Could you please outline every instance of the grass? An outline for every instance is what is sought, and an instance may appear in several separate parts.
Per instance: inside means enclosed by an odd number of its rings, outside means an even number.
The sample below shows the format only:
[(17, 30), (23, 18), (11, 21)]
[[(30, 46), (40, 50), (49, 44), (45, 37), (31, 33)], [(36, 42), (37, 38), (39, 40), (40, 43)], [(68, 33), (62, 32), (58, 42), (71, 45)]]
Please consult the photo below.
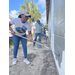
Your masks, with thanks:
[(12, 40), (9, 44), (9, 48), (11, 46), (15, 46), (14, 45)]
[[(11, 46), (14, 46), (13, 41), (9, 44), (9, 48)], [(21, 42), (21, 40), (19, 43), (20, 46)]]
[[(9, 47), (14, 46), (13, 42), (12, 40), (9, 44)], [(21, 45), (22, 44), (20, 40), (19, 45)], [(39, 38), (37, 36), (37, 42)], [(28, 40), (27, 40), (27, 42), (31, 42)], [(35, 32), (32, 33), (35, 34)], [(28, 38), (28, 36), (26, 37)]]
[(35, 34), (35, 32), (31, 33), (34, 34)]
[(12, 65), (8, 66), (11, 67), (12, 67)]
[(49, 69), (52, 71), (52, 68)]
[[(12, 40), (10, 44), (9, 42), (9, 47), (14, 46), (13, 42)], [(19, 45), (21, 45), (22, 44), (20, 40)], [(29, 40), (26, 41), (29, 42)]]

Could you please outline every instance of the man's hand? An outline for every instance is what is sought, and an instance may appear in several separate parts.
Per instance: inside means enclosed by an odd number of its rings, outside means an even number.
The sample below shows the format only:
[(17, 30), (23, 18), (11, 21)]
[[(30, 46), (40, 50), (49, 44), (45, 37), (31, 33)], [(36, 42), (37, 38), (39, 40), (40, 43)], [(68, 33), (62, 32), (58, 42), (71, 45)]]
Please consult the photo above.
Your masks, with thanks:
[(43, 29), (43, 32), (45, 32), (45, 26)]
[(9, 30), (10, 30), (12, 35), (15, 35), (15, 33), (11, 27), (12, 24), (9, 22)]
[(41, 33), (44, 34), (44, 32)]
[(10, 34), (15, 35), (15, 32), (13, 31), (10, 32), (12, 33)]
[(33, 38), (31, 37), (29, 37), (29, 41), (33, 42)]

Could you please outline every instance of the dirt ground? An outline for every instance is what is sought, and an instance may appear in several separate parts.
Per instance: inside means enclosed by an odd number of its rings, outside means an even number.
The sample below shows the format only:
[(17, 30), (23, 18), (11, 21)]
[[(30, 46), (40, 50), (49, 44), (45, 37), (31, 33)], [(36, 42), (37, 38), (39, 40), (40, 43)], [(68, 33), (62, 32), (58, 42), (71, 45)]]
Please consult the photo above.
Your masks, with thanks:
[[(24, 57), (23, 52), (22, 46), (20, 45), (18, 50), (17, 59), (17, 64), (13, 66), (12, 64), (13, 60), (13, 47), (10, 47), (9, 50), (9, 75), (59, 75), (57, 70), (55, 62), (53, 56), (51, 49), (49, 50), (44, 47), (37, 49), (36, 50), (37, 46), (33, 47), (33, 45), (31, 42), (27, 47), (28, 52), (27, 50), (28, 54), (27, 57), (28, 59), (31, 63), (28, 65), (23, 62)], [(41, 42), (45, 44), (45, 45), (50, 47), (50, 45), (44, 43), (46, 42), (44, 40)]]

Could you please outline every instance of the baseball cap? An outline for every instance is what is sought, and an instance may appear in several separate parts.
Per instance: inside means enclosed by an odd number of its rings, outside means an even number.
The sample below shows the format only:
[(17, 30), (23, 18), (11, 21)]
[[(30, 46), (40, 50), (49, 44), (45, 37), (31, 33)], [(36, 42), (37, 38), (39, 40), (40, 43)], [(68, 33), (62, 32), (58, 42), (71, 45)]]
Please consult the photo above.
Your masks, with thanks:
[(37, 20), (37, 22), (40, 22), (40, 20)]
[(31, 18), (31, 15), (29, 15), (28, 11), (24, 10), (22, 10), (20, 15), (17, 17), (21, 18), (21, 14), (22, 14)]

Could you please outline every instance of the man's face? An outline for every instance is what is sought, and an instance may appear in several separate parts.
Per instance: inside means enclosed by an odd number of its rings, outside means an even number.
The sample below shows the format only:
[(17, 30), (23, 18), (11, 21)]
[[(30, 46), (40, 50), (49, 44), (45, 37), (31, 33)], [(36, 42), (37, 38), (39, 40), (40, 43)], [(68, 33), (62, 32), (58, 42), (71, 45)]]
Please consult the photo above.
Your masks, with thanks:
[(26, 22), (27, 21), (29, 17), (24, 15), (21, 15), (23, 21)]
[(40, 21), (38, 21), (38, 24), (40, 24)]

